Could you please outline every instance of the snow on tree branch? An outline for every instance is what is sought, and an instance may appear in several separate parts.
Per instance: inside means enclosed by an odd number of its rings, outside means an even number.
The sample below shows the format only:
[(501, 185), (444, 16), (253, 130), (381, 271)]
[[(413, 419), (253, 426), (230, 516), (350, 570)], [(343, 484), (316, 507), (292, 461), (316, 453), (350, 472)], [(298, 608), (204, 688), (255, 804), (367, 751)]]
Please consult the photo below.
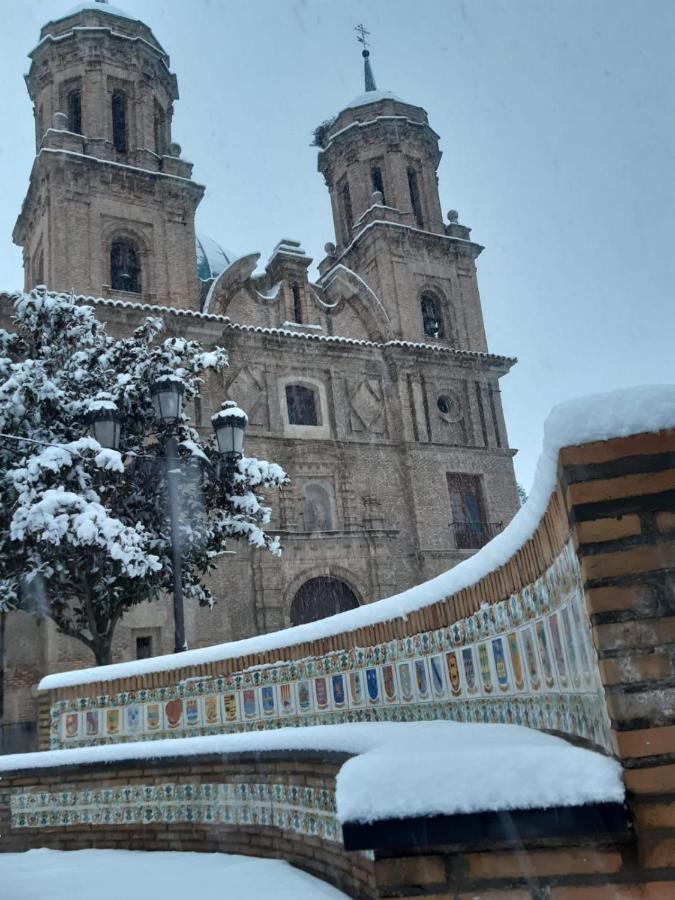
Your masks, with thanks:
[[(0, 610), (35, 609), (52, 617), (61, 631), (82, 641), (93, 650), (99, 663), (109, 661), (113, 630), (128, 608), (171, 591), (173, 578), (167, 494), (167, 428), (156, 423), (150, 388), (160, 375), (179, 381), (186, 403), (199, 397), (203, 383), (228, 366), (227, 351), (221, 347), (206, 349), (196, 341), (174, 336), (162, 338), (163, 321), (148, 317), (129, 338), (112, 339), (89, 306), (77, 304), (75, 298), (40, 288), (14, 295), (14, 332), (0, 331)], [(288, 479), (278, 464), (250, 458), (241, 459), (232, 470), (223, 466), (212, 435), (205, 436), (190, 424), (184, 404), (182, 417), (175, 428), (179, 458), (170, 465), (180, 474), (180, 531), (184, 596), (204, 606), (214, 600), (201, 581), (231, 540), (243, 540), (256, 547), (280, 554), (279, 539), (265, 532), (272, 515), (259, 490), (279, 488)], [(102, 448), (90, 434), (90, 415), (100, 410), (117, 411), (122, 421), (120, 451)]]

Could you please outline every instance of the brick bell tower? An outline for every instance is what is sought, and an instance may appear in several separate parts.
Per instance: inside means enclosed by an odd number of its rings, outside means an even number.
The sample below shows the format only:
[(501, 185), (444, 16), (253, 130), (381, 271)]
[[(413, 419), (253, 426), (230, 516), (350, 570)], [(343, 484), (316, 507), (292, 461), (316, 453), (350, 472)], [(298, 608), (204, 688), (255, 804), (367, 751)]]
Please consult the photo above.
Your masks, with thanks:
[(470, 240), (470, 229), (459, 224), (456, 211), (448, 212), (448, 223), (444, 225), (439, 196), (437, 170), (441, 157), (438, 134), (430, 127), (425, 110), (376, 87), (364, 33), (358, 38), (363, 44), (365, 91), (338, 114), (315, 130), (315, 141), (319, 148), (318, 167), (330, 192), (336, 239), (335, 247), (327, 245), (328, 256), (319, 264), (323, 279), (339, 263), (358, 274), (378, 298), (389, 316), (392, 337), (401, 340), (449, 345), (459, 350), (487, 351), (487, 347), (474, 260), (484, 248)]
[(39, 45), (30, 53), (31, 65), (26, 79), (35, 114), (36, 153), (27, 194), (13, 233), (14, 242), (23, 248), (25, 289), (44, 282), (50, 289), (198, 309), (200, 292), (196, 264), (194, 214), (205, 189), (191, 180), (192, 165), (181, 158), (181, 147), (171, 137), (172, 104), (178, 99), (177, 79), (169, 68), (169, 57), (147, 26), (103, 0), (89, 0), (41, 29)]

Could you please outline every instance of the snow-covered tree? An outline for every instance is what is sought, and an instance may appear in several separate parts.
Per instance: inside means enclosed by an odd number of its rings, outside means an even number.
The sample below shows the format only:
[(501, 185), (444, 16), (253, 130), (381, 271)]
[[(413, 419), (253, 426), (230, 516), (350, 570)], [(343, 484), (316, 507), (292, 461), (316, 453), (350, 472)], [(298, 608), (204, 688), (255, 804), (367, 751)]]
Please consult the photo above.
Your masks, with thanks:
[[(220, 347), (206, 352), (199, 343), (178, 337), (159, 338), (163, 322), (149, 318), (127, 339), (112, 339), (89, 307), (71, 297), (38, 287), (28, 294), (14, 295), (14, 333), (0, 330), (0, 611), (23, 609), (51, 617), (61, 632), (83, 642), (94, 654), (98, 665), (110, 662), (112, 638), (116, 625), (129, 608), (173, 589), (167, 482), (166, 448), (172, 432), (178, 440), (182, 586), (186, 600), (209, 606), (214, 600), (202, 580), (232, 538), (280, 554), (279, 540), (264, 531), (272, 516), (260, 492), (283, 484), (287, 477), (278, 465), (247, 457), (238, 461), (233, 470), (225, 473), (212, 436), (204, 437), (190, 423), (185, 409), (199, 396), (204, 372), (224, 370), (228, 354)], [(149, 385), (163, 376), (181, 381), (185, 402), (182, 417), (173, 431), (156, 423)], [(105, 449), (92, 437), (89, 422), (92, 412), (100, 408), (116, 409), (122, 418), (121, 451)]]

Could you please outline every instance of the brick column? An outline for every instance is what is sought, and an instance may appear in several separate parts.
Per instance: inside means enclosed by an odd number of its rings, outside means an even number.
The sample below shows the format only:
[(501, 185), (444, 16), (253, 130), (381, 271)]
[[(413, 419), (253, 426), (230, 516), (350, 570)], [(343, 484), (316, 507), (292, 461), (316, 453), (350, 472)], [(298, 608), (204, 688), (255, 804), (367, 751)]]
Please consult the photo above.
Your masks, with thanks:
[(560, 479), (565, 492), (570, 524), (575, 538), (614, 739), (615, 750), (625, 770), (625, 781), (635, 826), (642, 881), (661, 891), (655, 895), (675, 898), (675, 430), (670, 430), (563, 449), (560, 456)]

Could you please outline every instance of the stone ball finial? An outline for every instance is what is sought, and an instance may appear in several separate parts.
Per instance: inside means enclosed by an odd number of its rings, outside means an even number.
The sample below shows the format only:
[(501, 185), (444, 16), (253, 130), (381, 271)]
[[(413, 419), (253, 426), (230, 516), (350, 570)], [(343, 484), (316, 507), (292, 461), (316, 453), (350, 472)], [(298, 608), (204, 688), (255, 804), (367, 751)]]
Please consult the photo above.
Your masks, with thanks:
[(175, 158), (180, 158), (182, 152), (182, 148), (180, 144), (173, 142), (168, 145), (168, 155)]
[(378, 190), (374, 190), (372, 194), (372, 199), (373, 205), (384, 205), (384, 197), (382, 192)]
[(331, 242), (329, 242), (324, 245), (324, 250), (327, 256), (335, 256), (336, 250), (336, 245)]
[(58, 131), (68, 131), (68, 118), (66, 114), (61, 112), (55, 112), (53, 116), (53, 128)]
[(452, 224), (457, 224), (458, 222), (459, 214), (457, 210), (452, 209), (447, 212), (447, 217), (448, 221)]

